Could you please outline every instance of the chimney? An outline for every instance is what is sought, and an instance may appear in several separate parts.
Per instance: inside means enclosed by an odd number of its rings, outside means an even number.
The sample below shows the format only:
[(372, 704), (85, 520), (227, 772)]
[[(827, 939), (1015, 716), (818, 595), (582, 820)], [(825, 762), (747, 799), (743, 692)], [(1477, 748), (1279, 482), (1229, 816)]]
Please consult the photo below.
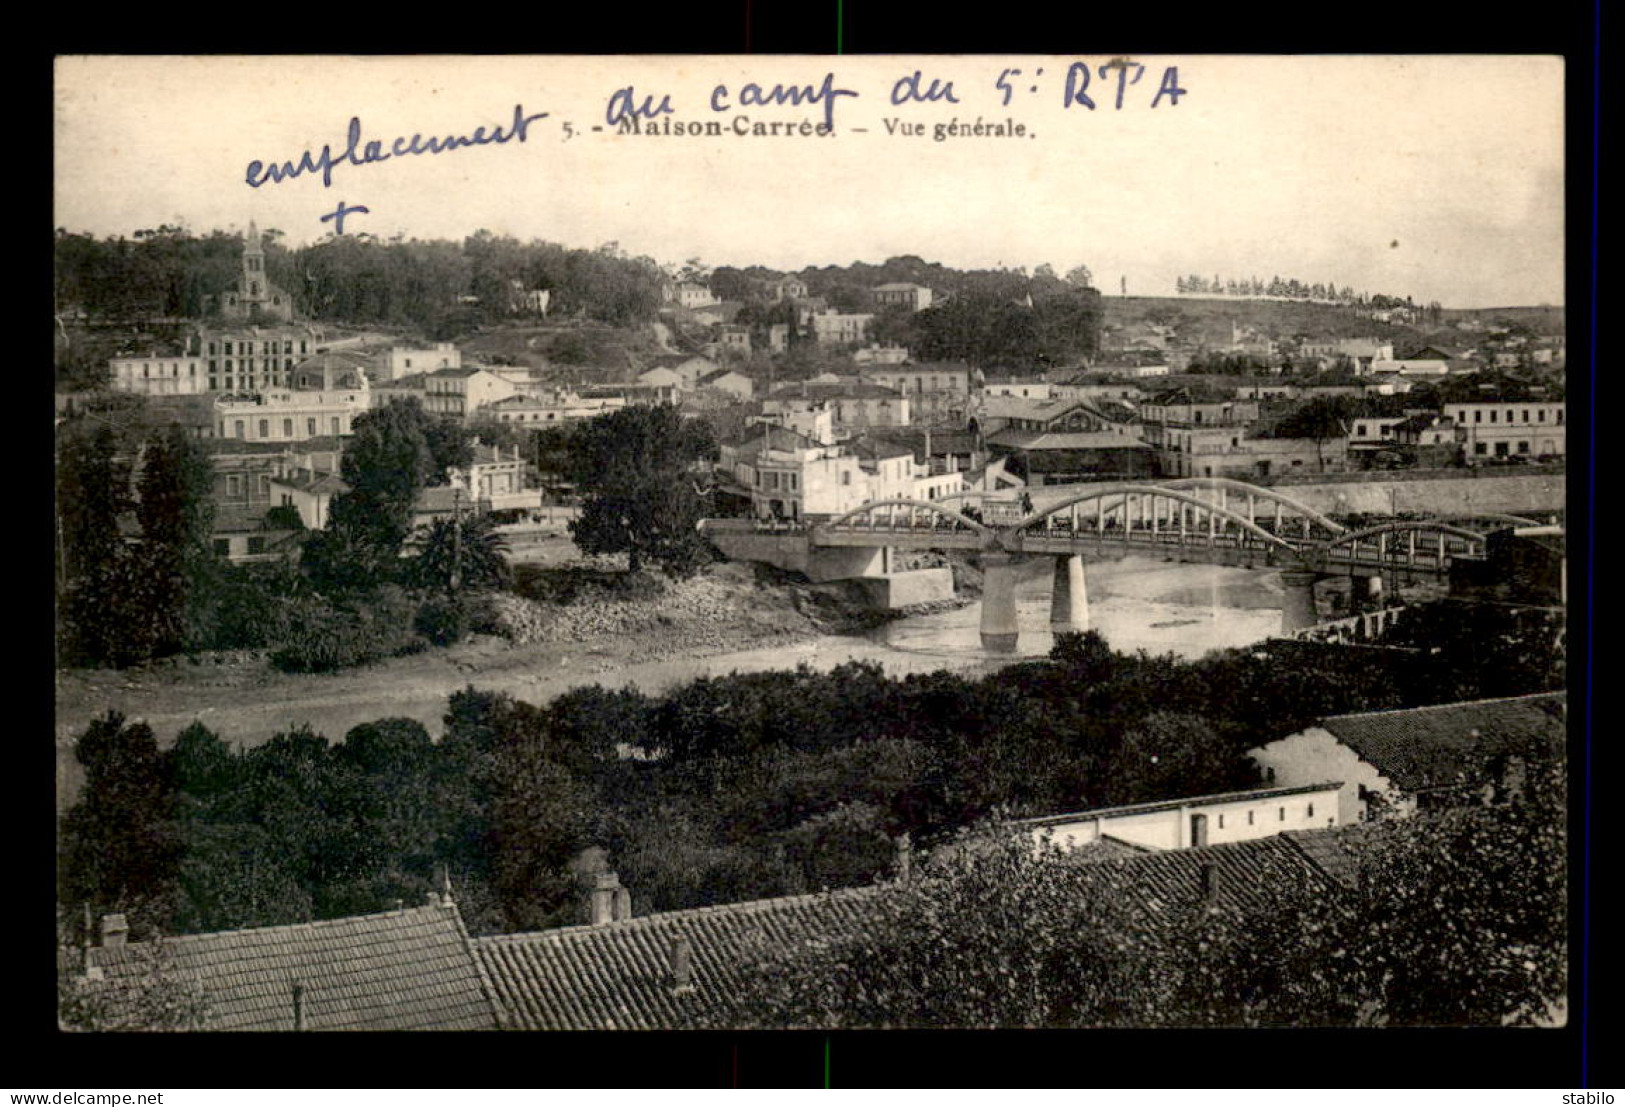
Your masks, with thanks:
[(297, 1032), (308, 1030), (305, 1006), (305, 990), (303, 985), (295, 982), (292, 986), (292, 994), (294, 1021), (293, 1029)]
[(101, 920), (101, 943), (103, 948), (114, 949), (126, 946), (129, 930), (126, 917), (122, 912), (103, 916)]
[(1219, 898), (1220, 880), (1218, 868), (1216, 864), (1210, 861), (1202, 864), (1200, 874), (1200, 886), (1202, 899), (1205, 904), (1212, 905), (1216, 904)]
[(589, 907), (591, 925), (601, 925), (617, 920), (617, 893), (625, 893), (615, 872), (603, 872), (594, 875)]
[(103, 973), (100, 967), (94, 964), (93, 957), (93, 932), (90, 906), (86, 904), (84, 908), (82, 943), (82, 966), (84, 979), (91, 981), (97, 981), (103, 979)]
[(694, 992), (692, 964), (692, 943), (687, 936), (679, 936), (672, 942), (670, 963), (673, 996)]

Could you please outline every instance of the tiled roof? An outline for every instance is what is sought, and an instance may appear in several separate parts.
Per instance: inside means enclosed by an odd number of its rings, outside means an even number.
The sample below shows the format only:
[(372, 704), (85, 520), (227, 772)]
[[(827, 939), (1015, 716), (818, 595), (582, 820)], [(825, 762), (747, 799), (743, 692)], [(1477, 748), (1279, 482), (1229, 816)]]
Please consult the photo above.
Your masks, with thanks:
[(1103, 835), (1095, 840), (1072, 847), (1068, 855), (1069, 860), (1081, 862), (1097, 862), (1112, 861), (1138, 857), (1152, 852), (1151, 848), (1109, 835)]
[(1320, 725), (1408, 793), (1455, 786), (1473, 786), (1490, 781), (1497, 759), (1509, 755), (1548, 757), (1560, 751), (1566, 738), (1566, 692), (1553, 692), (1510, 698), (1438, 705), (1429, 707), (1328, 717)]
[[(301, 984), (307, 1030), (486, 1030), (499, 1028), (497, 1011), (455, 907), (428, 906), (398, 911), (284, 926), (167, 938), (163, 940), (177, 976), (200, 983), (209, 997), (208, 1031), (286, 1031), (294, 1029), (293, 985)], [(143, 973), (150, 944), (140, 943), (118, 948), (92, 948), (91, 957), (109, 982)], [(58, 966), (71, 972), (81, 964), (78, 951), (63, 951)]]
[(1126, 449), (1149, 450), (1149, 445), (1140, 439), (1108, 431), (1082, 432), (1057, 432), (1004, 430), (987, 437), (988, 445), (1035, 451), (1093, 449)]
[(771, 400), (804, 399), (898, 399), (903, 396), (899, 391), (879, 385), (855, 380), (827, 383), (815, 381), (800, 382), (783, 386), (774, 391), (767, 397)]
[[(741, 967), (758, 941), (787, 944), (836, 935), (862, 924), (877, 888), (865, 887), (819, 894), (765, 900), (665, 913), (591, 926), (576, 926), (541, 932), (473, 938), (471, 944), (488, 977), (509, 1028), (535, 1030), (674, 1029), (694, 1027), (696, 1014), (730, 993)], [(679, 938), (688, 938), (693, 992), (675, 992), (672, 971), (673, 948)]]
[(1216, 883), (1214, 894), (1217, 905), (1251, 909), (1268, 908), (1280, 893), (1318, 885), (1334, 891), (1336, 884), (1302, 851), (1280, 834), (1264, 838), (1201, 847), (1159, 851), (1125, 859), (1088, 862), (1090, 878), (1106, 894), (1137, 899), (1151, 907), (1160, 909), (1197, 903), (1205, 897), (1203, 871), (1211, 865)]
[(1358, 826), (1345, 827), (1327, 827), (1282, 832), (1281, 837), (1292, 843), (1320, 870), (1344, 888), (1355, 889), (1359, 883), (1358, 861), (1351, 847), (1359, 830)]

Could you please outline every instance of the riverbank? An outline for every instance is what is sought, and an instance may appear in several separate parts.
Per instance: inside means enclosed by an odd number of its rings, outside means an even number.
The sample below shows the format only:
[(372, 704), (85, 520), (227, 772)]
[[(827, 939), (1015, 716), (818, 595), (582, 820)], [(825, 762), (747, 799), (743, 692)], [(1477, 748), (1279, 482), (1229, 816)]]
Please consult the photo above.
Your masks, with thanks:
[(56, 736), (60, 798), (77, 792), (78, 767), (71, 756), (72, 741), (93, 719), (112, 709), (151, 725), (162, 746), (196, 720), (234, 744), (250, 745), (304, 724), (336, 741), (354, 726), (386, 716), (414, 718), (438, 735), (448, 696), (469, 685), (506, 692), (532, 702), (543, 702), (573, 687), (597, 682), (620, 686), (642, 667), (646, 681), (663, 682), (667, 662), (676, 681), (694, 660), (753, 651), (791, 658), (799, 647), (833, 637), (862, 642), (862, 634), (893, 619), (957, 608), (971, 601), (961, 598), (885, 614), (869, 610), (855, 584), (813, 585), (752, 565), (720, 564), (687, 581), (669, 583), (657, 594), (621, 599), (589, 594), (565, 605), (540, 604), (510, 595), (497, 601), (510, 637), (479, 635), (461, 643), (329, 674), (293, 674), (274, 670), (263, 653), (178, 658), (127, 670), (64, 670), (56, 675)]

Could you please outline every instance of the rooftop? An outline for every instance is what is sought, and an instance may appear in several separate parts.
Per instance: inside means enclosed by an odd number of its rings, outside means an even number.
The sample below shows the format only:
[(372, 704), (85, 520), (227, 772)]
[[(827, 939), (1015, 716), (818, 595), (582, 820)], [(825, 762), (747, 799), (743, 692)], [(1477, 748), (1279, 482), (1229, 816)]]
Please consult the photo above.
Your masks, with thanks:
[[(475, 938), (470, 942), (512, 1027), (527, 1030), (679, 1029), (692, 1026), (695, 1011), (731, 991), (751, 947), (761, 940), (786, 945), (834, 935), (862, 924), (877, 888), (864, 887), (817, 894), (755, 901), (656, 914), (593, 926), (577, 926), (532, 933)], [(693, 993), (677, 992), (672, 972), (673, 948), (680, 937), (689, 940)]]
[[(477, 1030), (498, 1028), (497, 1009), (469, 947), (469, 941), (455, 907), (434, 906), (274, 927), (165, 938), (163, 944), (179, 977), (200, 982), (207, 994), (210, 1008), (206, 1029), (222, 1031), (289, 1031), (295, 1029), (292, 987), (301, 984), (306, 1027), (310, 1030)], [(136, 943), (119, 948), (92, 947), (89, 958), (110, 983), (134, 978), (147, 971), (146, 954), (153, 943)], [(59, 970), (71, 972), (81, 965), (79, 950), (59, 952)]]
[(1497, 759), (1511, 755), (1550, 757), (1562, 751), (1567, 732), (1566, 691), (1516, 697), (1328, 717), (1320, 725), (1405, 791), (1416, 792), (1445, 787), (1480, 785), (1491, 780)]
[(1341, 782), (1327, 782), (1317, 784), (1246, 790), (1131, 804), (1063, 814), (1016, 820), (1010, 825), (1034, 827), (1065, 824), (1083, 820), (1123, 817), (1178, 809), (1184, 807), (1213, 806), (1231, 803), (1244, 803), (1313, 792), (1334, 791), (1341, 787)]

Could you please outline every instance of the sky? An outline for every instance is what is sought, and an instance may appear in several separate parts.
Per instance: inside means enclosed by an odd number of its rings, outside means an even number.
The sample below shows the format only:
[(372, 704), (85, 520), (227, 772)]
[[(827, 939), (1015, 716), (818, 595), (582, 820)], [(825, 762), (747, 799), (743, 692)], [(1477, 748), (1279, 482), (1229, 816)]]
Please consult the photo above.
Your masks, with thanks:
[[(344, 233), (458, 239), (479, 230), (590, 248), (609, 243), (662, 262), (796, 269), (913, 254), (957, 268), (1087, 266), (1106, 294), (1173, 295), (1177, 276), (1296, 278), (1464, 308), (1564, 302), (1563, 59), (1545, 56), (1138, 56), (1111, 70), (1109, 56), (756, 56), (648, 57), (59, 57), (55, 68), (55, 226), (109, 237), (169, 223), (207, 231), (278, 228), (292, 245), (333, 234), (338, 206), (367, 208), (345, 216)], [(610, 114), (628, 105), (645, 108), (658, 125), (720, 123), (722, 135), (619, 134)], [(269, 180), (263, 167), (320, 157), (325, 145), (337, 163), (325, 185), (320, 170)], [(734, 127), (807, 124), (832, 123), (832, 134), (734, 134)], [(412, 152), (412, 136), (492, 138), (431, 154)], [(938, 124), (1003, 124), (1005, 134), (935, 135)], [(357, 120), (356, 165), (344, 158), (352, 119)], [(535, 117), (516, 135), (515, 115)]]

